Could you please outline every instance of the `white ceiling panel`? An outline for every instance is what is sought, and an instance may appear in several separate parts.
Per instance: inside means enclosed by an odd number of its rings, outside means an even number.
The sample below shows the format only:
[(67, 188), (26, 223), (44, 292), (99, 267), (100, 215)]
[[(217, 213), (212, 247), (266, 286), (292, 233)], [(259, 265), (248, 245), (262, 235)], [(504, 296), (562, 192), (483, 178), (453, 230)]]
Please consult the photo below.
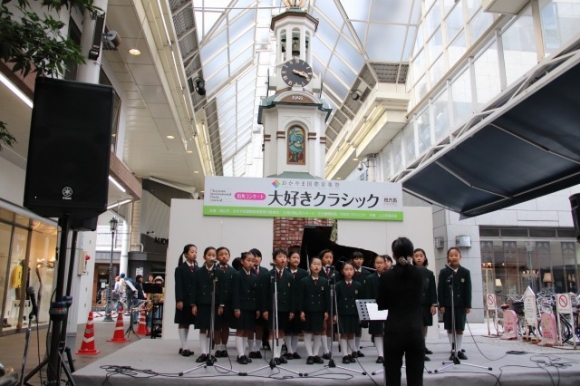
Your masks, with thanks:
[(132, 63), (131, 68), (134, 79), (134, 81), (141, 85), (152, 86), (160, 86), (161, 82), (153, 65), (133, 64)]
[(170, 108), (168, 104), (159, 103), (161, 104), (153, 103), (148, 103), (147, 106), (149, 110), (152, 117), (155, 118), (173, 118), (173, 116)]
[(151, 86), (143, 85), (139, 84), (139, 88), (141, 95), (143, 99), (146, 103), (167, 103), (167, 99), (164, 91), (161, 86)]

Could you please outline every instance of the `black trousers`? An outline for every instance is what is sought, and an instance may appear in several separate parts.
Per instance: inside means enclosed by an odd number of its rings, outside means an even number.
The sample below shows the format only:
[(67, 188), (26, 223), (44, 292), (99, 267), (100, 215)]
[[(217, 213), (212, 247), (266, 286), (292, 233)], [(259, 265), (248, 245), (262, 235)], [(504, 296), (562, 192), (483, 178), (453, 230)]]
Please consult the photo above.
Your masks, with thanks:
[(403, 354), (405, 355), (406, 377), (408, 386), (423, 386), (423, 377), (425, 349), (425, 343), (422, 330), (402, 333), (386, 333), (384, 336), (384, 355), (385, 381), (387, 386), (401, 386), (401, 371)]

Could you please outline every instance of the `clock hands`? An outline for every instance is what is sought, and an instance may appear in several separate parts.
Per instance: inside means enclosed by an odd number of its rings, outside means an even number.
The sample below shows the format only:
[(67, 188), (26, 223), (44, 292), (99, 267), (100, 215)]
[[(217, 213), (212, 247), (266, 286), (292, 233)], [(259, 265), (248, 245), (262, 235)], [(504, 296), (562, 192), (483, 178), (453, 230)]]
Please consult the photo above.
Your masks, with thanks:
[(309, 79), (309, 77), (307, 73), (306, 72), (295, 69), (292, 70), (293, 73), (298, 75), (306, 79)]

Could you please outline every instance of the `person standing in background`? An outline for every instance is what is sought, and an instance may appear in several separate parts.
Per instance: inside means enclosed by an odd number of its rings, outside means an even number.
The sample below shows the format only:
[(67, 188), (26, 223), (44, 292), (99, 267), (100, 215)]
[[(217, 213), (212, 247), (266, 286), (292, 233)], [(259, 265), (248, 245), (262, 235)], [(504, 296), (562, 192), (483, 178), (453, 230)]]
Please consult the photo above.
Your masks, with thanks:
[[(425, 251), (420, 248), (415, 248), (413, 255), (413, 265), (420, 266), (425, 268), (425, 280), (423, 288), (421, 305), (422, 303), (423, 333), (424, 337), (426, 337), (429, 326), (432, 326), (433, 322), (433, 317), (437, 311), (437, 294), (434, 273), (425, 267), (429, 266)], [(426, 356), (428, 354), (432, 354), (432, 351), (425, 347), (425, 361), (430, 361), (430, 358)]]
[(460, 265), (461, 254), (458, 248), (452, 246), (447, 253), (447, 265), (439, 272), (439, 288), (438, 292), (439, 306), (444, 319), (444, 327), (447, 331), (448, 337), (451, 347), (451, 353), (450, 360), (454, 360), (456, 351), (458, 359), (465, 360), (468, 358), (462, 351), (463, 332), (465, 328), (467, 314), (469, 314), (471, 309), (472, 288), (471, 283), (470, 271)]
[(387, 270), (380, 278), (377, 298), (378, 310), (388, 310), (388, 315), (385, 323), (384, 346), (385, 383), (390, 386), (401, 386), (401, 371), (403, 354), (405, 358), (407, 386), (423, 386), (423, 376), (425, 348), (421, 310), (421, 298), (425, 276), (422, 268), (411, 265), (414, 247), (411, 241), (405, 237), (400, 237), (392, 242), (392, 256), (397, 263), (392, 270)]
[(195, 319), (192, 313), (193, 300), (192, 296), (194, 283), (194, 273), (196, 269), (195, 261), (197, 256), (197, 247), (192, 244), (187, 244), (184, 248), (179, 260), (179, 264), (174, 273), (175, 279), (175, 291), (176, 307), (174, 321), (178, 326), (178, 330), (181, 346), (178, 353), (183, 356), (189, 356), (195, 353), (189, 350), (187, 343), (189, 330), (189, 326), (194, 324)]

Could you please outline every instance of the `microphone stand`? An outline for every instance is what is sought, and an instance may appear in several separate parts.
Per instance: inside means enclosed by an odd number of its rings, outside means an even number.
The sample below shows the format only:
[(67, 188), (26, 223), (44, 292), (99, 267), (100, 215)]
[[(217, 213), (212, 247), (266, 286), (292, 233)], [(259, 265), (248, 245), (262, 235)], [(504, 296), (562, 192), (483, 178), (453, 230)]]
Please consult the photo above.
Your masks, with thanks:
[[(271, 272), (270, 279), (274, 287), (274, 291), (272, 299), (272, 311), (273, 309), (272, 318), (274, 331), (271, 342), (272, 346), (272, 352), (275, 353), (274, 347), (279, 347), (279, 338), (278, 333), (279, 333), (278, 310), (278, 280), (279, 276), (277, 270), (275, 265)], [(269, 367), (271, 369), (277, 368), (297, 375), (301, 377), (303, 376), (307, 376), (308, 374), (297, 372), (281, 366), (276, 363), (274, 356), (273, 355), (268, 365), (263, 366), (249, 372), (246, 374), (251, 374), (261, 370)]]
[(216, 358), (211, 354), (214, 343), (214, 336), (215, 314), (215, 304), (216, 286), (217, 278), (216, 271), (217, 263), (218, 262), (214, 261), (210, 274), (212, 282), (212, 293), (211, 297), (210, 318), (210, 322), (209, 335), (210, 341), (208, 351), (208, 357), (205, 363), (202, 363), (188, 370), (179, 373), (178, 375), (181, 376), (202, 368), (207, 368), (208, 366), (212, 366), (217, 367), (224, 370), (242, 375), (242, 373), (215, 364)]
[[(28, 351), (31, 332), (32, 328), (33, 320), (36, 320), (38, 326), (38, 306), (35, 299), (35, 295), (33, 287), (28, 287), (26, 292), (30, 295), (30, 299), (32, 304), (32, 309), (29, 315), (28, 322), (28, 327), (26, 331), (24, 353), (22, 363), (21, 373), (20, 386), (24, 385), (25, 378), (24, 374), (27, 360), (27, 355)], [(40, 298), (40, 290), (39, 292), (39, 300)]]
[(455, 272), (451, 267), (447, 267), (452, 271), (450, 276), (448, 277), (447, 281), (449, 284), (451, 291), (451, 307), (452, 329), (453, 356), (451, 363), (441, 362), (444, 366), (438, 369), (434, 370), (435, 374), (441, 372), (452, 366), (461, 364), (477, 368), (485, 369), (490, 371), (493, 369), (490, 367), (482, 366), (459, 361), (457, 347), (455, 318), (454, 295), (454, 278)]
[[(331, 343), (329, 349), (330, 358), (328, 364), (310, 374), (311, 375), (317, 372), (327, 369), (332, 368), (336, 368), (353, 372), (361, 374), (366, 376), (366, 372), (348, 368), (346, 367), (336, 365), (336, 364), (333, 358), (333, 347), (332, 343), (334, 336), (334, 309), (337, 308), (337, 300), (335, 294), (336, 270), (335, 266), (331, 266), (331, 275), (329, 279), (330, 295), (330, 317)], [(340, 347), (340, 330), (338, 316), (337, 317), (337, 333), (339, 336), (339, 349)]]

